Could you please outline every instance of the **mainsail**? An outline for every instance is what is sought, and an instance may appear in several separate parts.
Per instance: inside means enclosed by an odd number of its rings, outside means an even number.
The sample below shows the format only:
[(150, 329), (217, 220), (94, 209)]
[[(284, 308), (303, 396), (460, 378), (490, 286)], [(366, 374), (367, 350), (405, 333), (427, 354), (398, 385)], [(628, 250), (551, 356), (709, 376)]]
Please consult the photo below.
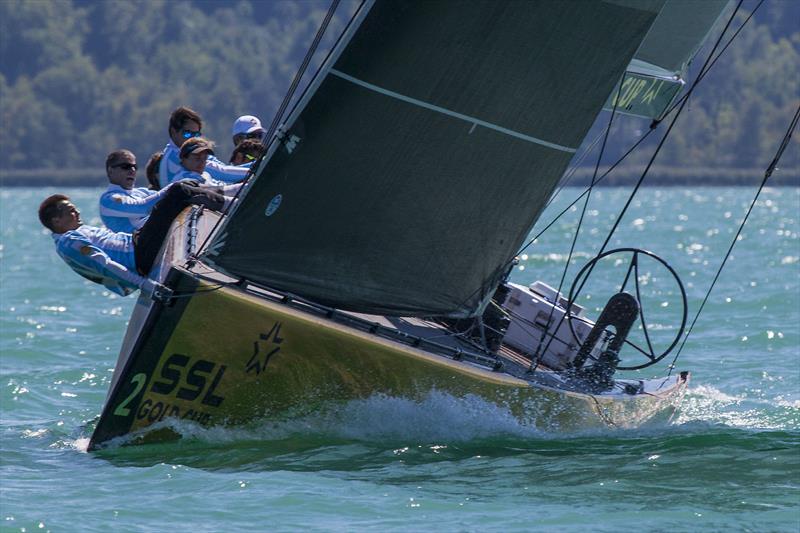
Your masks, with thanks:
[(480, 311), (543, 208), (545, 202), (663, 6), (665, 0), (600, 0), (583, 2), (515, 1), (379, 0), (371, 4), (333, 54), (306, 97), (283, 126), (282, 141), (262, 163), (243, 200), (209, 246), (202, 259), (227, 273), (341, 309), (399, 316), (471, 316)]

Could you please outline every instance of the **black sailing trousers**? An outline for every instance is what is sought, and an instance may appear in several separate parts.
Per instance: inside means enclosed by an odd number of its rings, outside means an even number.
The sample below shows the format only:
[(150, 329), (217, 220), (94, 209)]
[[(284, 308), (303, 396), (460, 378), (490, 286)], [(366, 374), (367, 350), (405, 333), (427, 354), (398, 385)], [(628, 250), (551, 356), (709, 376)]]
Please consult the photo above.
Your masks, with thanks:
[(150, 271), (173, 221), (188, 205), (201, 205), (216, 211), (222, 211), (224, 204), (224, 196), (212, 189), (204, 188), (182, 182), (178, 182), (171, 185), (164, 197), (154, 207), (144, 225), (133, 234), (135, 262), (140, 275), (147, 276)]

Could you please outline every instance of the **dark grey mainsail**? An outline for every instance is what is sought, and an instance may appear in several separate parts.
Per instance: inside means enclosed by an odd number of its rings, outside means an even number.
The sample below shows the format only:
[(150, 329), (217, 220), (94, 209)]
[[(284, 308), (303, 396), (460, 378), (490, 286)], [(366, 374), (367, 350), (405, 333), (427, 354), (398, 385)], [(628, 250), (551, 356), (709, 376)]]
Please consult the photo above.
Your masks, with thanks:
[(209, 246), (203, 258), (222, 271), (338, 308), (387, 315), (470, 316), (488, 299), (591, 125), (661, 9), (665, 0), (525, 1), (390, 1), (376, 1), (322, 72), (318, 84), (286, 124), (281, 146), (263, 163), (240, 205)]

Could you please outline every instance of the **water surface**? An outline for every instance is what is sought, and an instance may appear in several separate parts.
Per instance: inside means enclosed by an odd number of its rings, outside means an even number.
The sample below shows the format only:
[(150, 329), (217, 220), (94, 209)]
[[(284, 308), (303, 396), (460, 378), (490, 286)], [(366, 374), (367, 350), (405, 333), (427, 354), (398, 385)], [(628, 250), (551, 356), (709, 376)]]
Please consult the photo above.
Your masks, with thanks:
[[(800, 190), (793, 188), (765, 190), (676, 366), (692, 371), (694, 380), (675, 420), (638, 430), (564, 434), (524, 426), (507, 413), (474, 399), (435, 394), (418, 404), (395, 398), (375, 397), (342, 406), (326, 414), (282, 424), (264, 422), (242, 430), (203, 429), (182, 423), (183, 440), (159, 445), (117, 447), (90, 454), (84, 449), (103, 404), (133, 299), (121, 298), (75, 275), (55, 255), (50, 237), (36, 220), (36, 207), (51, 189), (1, 189), (0, 266), (0, 443), (1, 447), (0, 522), (3, 531), (125, 531), (322, 530), (565, 531), (619, 531), (627, 528), (649, 531), (798, 531), (800, 527), (800, 218)], [(755, 191), (742, 188), (643, 189), (622, 222), (609, 247), (638, 246), (663, 256), (683, 278), (693, 317)], [(512, 279), (522, 284), (539, 279), (558, 286), (578, 210), (570, 212), (526, 252)], [(593, 193), (565, 289), (579, 268), (596, 253), (629, 190), (602, 189)], [(641, 275), (655, 342), (667, 342), (675, 333), (676, 287), (652, 264)], [(88, 223), (97, 225), (97, 189), (69, 190)], [(581, 301), (592, 312), (604, 302), (601, 292), (619, 281), (593, 276), (594, 298)], [(567, 188), (540, 222), (539, 228), (581, 191)], [(666, 373), (666, 361), (636, 374), (645, 377)]]

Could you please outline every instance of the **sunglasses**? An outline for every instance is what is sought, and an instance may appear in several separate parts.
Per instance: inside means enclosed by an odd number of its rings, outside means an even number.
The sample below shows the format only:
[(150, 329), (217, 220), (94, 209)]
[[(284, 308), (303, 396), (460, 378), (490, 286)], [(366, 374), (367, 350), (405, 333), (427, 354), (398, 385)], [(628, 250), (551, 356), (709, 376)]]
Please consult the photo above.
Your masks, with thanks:
[(126, 163), (123, 163), (119, 164), (111, 165), (111, 168), (120, 168), (127, 171), (128, 170), (137, 170), (138, 166), (135, 164)]
[(182, 132), (182, 136), (184, 139), (188, 139), (196, 137), (198, 137), (202, 134), (200, 130), (196, 131), (183, 130)]
[(65, 213), (72, 212), (73, 210), (77, 212), (77, 208), (71, 203), (63, 203), (57, 206), (57, 211), (59, 215), (63, 215)]

